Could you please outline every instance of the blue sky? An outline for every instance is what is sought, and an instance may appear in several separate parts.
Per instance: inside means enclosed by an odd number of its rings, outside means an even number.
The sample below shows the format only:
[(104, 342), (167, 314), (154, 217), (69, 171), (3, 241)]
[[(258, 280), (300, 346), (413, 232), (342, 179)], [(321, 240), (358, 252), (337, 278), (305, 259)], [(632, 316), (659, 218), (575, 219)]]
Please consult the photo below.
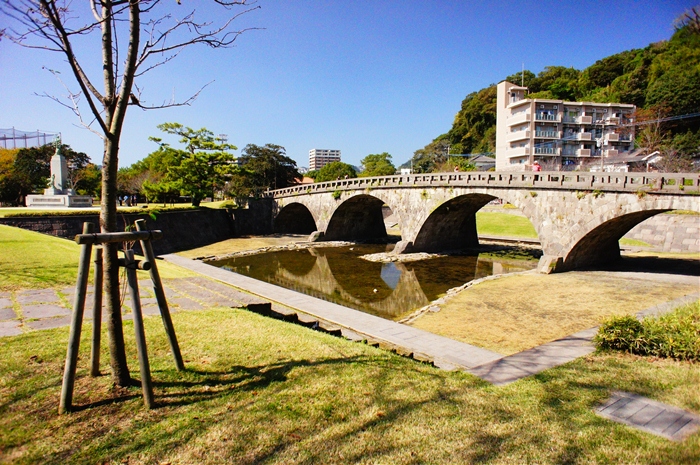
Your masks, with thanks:
[[(130, 106), (121, 143), (120, 166), (128, 166), (156, 149), (147, 136), (160, 136), (157, 124), (174, 121), (195, 128), (206, 127), (216, 134), (227, 133), (229, 142), (241, 149), (247, 144), (282, 144), (299, 166), (308, 166), (308, 151), (313, 148), (341, 149), (343, 161), (356, 165), (369, 153), (390, 152), (397, 167), (435, 137), (449, 130), (465, 96), (524, 68), (536, 73), (550, 65), (572, 66), (581, 70), (606, 56), (671, 37), (673, 20), (696, 3), (692, 1), (653, 0), (583, 1), (402, 1), (258, 0), (260, 8), (238, 19), (238, 28), (260, 27), (242, 34), (234, 48), (214, 50), (192, 47), (168, 64), (152, 72), (141, 81), (142, 101), (153, 104), (175, 98), (184, 99), (212, 80), (192, 106), (146, 112)], [(19, 47), (6, 40), (0, 41), (0, 128), (61, 132), (65, 143), (102, 163), (101, 139), (81, 127), (72, 112), (37, 94), (66, 95), (60, 83), (44, 67), (61, 71), (61, 77), (73, 91), (77, 88), (64, 61), (56, 54)], [(93, 45), (81, 44), (78, 51), (90, 64), (90, 71), (99, 71), (100, 53)], [(182, 5), (170, 7), (177, 13), (198, 8), (210, 13), (202, 1), (182, 0)], [(7, 26), (8, 18), (0, 18), (0, 28)]]

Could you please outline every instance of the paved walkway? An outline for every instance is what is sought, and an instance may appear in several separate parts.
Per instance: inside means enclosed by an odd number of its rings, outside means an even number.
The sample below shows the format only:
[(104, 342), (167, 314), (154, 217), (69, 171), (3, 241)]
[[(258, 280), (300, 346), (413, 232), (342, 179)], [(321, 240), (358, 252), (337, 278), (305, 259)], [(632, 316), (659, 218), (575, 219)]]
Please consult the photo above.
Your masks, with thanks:
[[(17, 335), (27, 331), (53, 328), (70, 325), (75, 287), (56, 290), (51, 289), (39, 290), (24, 290), (13, 292), (0, 292), (0, 337)], [(171, 312), (199, 310), (215, 306), (242, 307), (252, 307), (270, 304), (250, 294), (210, 280), (204, 277), (164, 279), (163, 284)], [(146, 315), (157, 315), (159, 311), (150, 280), (139, 280), (139, 290), (142, 306), (142, 312)], [(93, 293), (89, 288), (85, 306), (85, 319), (92, 320)], [(131, 319), (129, 297), (125, 300), (123, 319)], [(103, 321), (105, 316), (103, 310)]]
[(700, 416), (691, 413), (632, 393), (622, 392), (614, 392), (609, 400), (596, 409), (596, 413), (605, 418), (634, 427), (659, 436), (676, 441), (681, 441), (700, 429)]

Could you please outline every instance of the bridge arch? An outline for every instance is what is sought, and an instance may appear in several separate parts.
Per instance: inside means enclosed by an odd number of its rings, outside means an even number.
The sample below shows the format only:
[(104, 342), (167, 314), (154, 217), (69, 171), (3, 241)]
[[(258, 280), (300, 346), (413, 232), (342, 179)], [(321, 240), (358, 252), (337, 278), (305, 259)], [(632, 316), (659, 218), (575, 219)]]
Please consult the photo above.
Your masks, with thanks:
[(324, 240), (331, 241), (337, 240), (360, 241), (385, 241), (387, 237), (382, 211), (382, 207), (385, 202), (375, 196), (364, 194), (359, 194), (350, 197), (344, 201), (334, 210), (324, 234)]
[(646, 210), (615, 217), (604, 222), (591, 230), (573, 246), (565, 258), (563, 264), (563, 269), (572, 269), (589, 267), (611, 262), (621, 257), (620, 253), (619, 240), (631, 229), (638, 224), (651, 217), (669, 210)]
[(413, 249), (429, 252), (478, 246), (478, 239), (476, 219), (476, 212), (491, 201), (497, 198), (492, 195), (475, 193), (462, 195), (450, 199), (441, 204), (434, 210), (430, 214), (421, 227), (413, 243)]
[(274, 219), (274, 225), (273, 230), (275, 233), (288, 234), (309, 234), (317, 230), (316, 221), (308, 207), (301, 203), (293, 202), (282, 207), (279, 211)]
[(515, 206), (532, 225), (539, 235), (539, 223), (542, 213), (534, 199), (528, 195), (505, 189), (477, 189), (460, 187), (447, 190), (434, 189), (421, 192), (421, 198), (417, 198), (415, 191), (409, 205), (424, 204), (422, 208), (402, 212), (408, 220), (404, 223), (408, 226), (402, 229), (402, 242), (397, 245), (396, 252), (437, 252), (479, 246), (476, 213), (491, 201), (499, 199)]

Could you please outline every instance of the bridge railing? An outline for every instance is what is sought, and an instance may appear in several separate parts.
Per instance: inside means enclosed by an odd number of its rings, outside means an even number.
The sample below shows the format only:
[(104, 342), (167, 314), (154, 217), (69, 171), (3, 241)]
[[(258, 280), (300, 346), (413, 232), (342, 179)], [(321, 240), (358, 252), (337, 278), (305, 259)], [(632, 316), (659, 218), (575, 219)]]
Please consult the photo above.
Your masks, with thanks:
[(266, 195), (273, 197), (284, 197), (308, 194), (349, 190), (358, 190), (382, 188), (438, 187), (479, 187), (526, 188), (581, 190), (595, 190), (613, 192), (649, 192), (696, 195), (700, 193), (700, 173), (606, 173), (576, 172), (449, 172), (445, 173), (434, 173), (355, 178), (309, 184), (304, 184), (281, 189), (267, 191)]

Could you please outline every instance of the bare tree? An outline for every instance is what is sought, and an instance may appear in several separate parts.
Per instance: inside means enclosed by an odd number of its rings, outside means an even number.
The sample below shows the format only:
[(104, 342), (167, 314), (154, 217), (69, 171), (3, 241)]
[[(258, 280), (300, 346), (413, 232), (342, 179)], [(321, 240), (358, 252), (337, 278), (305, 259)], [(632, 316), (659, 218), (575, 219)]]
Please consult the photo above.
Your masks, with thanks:
[[(103, 138), (102, 183), (100, 226), (102, 232), (115, 232), (117, 228), (117, 178), (119, 143), (128, 106), (150, 109), (189, 105), (200, 92), (181, 102), (170, 101), (155, 105), (145, 104), (136, 80), (148, 72), (171, 61), (186, 47), (199, 44), (215, 48), (229, 47), (246, 30), (235, 30), (232, 25), (238, 17), (258, 7), (245, 0), (234, 1), (212, 0), (206, 3), (224, 9), (221, 22), (198, 22), (194, 9), (179, 19), (170, 10), (183, 7), (180, 0), (89, 0), (79, 5), (75, 0), (0, 0), (0, 12), (13, 19), (13, 24), (2, 33), (21, 46), (56, 52), (64, 56), (80, 91), (70, 92), (67, 101), (46, 95), (74, 111), (83, 125)], [(114, 383), (126, 387), (131, 381), (125, 355), (120, 308), (118, 254), (117, 245), (109, 244), (104, 253), (104, 277), (112, 376)], [(87, 36), (93, 37), (101, 43), (101, 75), (89, 76), (87, 60), (80, 60), (76, 53), (76, 41)], [(86, 115), (80, 112), (86, 105), (89, 111)]]
[(638, 109), (635, 118), (635, 124), (638, 128), (637, 140), (637, 144), (644, 154), (650, 154), (656, 151), (660, 151), (667, 141), (667, 132), (663, 122), (669, 113), (669, 109), (664, 106), (658, 106), (648, 109)]

